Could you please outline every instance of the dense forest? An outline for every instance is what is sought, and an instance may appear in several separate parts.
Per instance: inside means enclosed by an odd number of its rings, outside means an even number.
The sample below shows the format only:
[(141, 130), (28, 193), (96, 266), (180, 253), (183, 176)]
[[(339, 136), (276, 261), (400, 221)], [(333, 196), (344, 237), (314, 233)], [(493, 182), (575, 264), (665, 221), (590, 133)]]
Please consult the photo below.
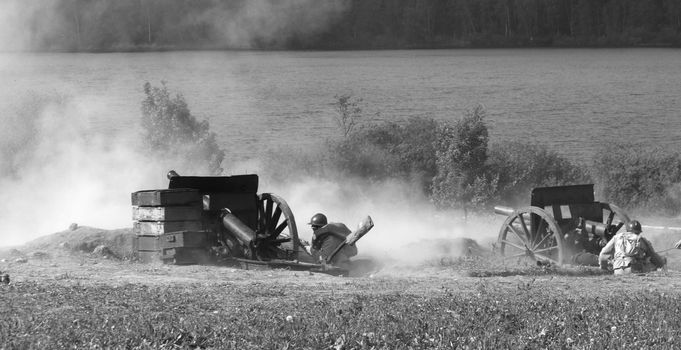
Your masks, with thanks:
[[(293, 0), (287, 1), (261, 0), (10, 0), (0, 10), (12, 12), (9, 23), (5, 23), (4, 50), (58, 51), (93, 51), (212, 49), (385, 49), (418, 48), (509, 47), (552, 47), (681, 46), (681, 0)], [(12, 36), (11, 45), (6, 39)]]

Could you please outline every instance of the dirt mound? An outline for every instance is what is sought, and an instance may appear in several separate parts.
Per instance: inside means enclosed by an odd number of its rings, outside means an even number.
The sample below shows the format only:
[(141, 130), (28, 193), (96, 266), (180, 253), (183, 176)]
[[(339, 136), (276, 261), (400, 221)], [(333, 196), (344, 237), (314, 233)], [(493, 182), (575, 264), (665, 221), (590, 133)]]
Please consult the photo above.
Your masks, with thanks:
[(40, 237), (25, 244), (21, 250), (47, 252), (45, 253), (68, 250), (99, 254), (98, 255), (123, 258), (132, 256), (135, 235), (132, 228), (109, 230), (102, 229), (84, 226), (77, 226), (67, 230)]
[(105, 258), (119, 259), (121, 258), (108, 247), (109, 246), (103, 245), (99, 245), (92, 251), (92, 255)]

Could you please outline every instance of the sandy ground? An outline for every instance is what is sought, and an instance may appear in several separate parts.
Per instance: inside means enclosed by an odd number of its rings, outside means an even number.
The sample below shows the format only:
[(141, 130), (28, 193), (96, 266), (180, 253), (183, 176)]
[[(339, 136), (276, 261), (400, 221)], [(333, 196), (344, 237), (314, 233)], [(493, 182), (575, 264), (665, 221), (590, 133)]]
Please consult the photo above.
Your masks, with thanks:
[[(23, 246), (0, 249), (0, 271), (9, 274), (12, 283), (35, 281), (48, 284), (100, 284), (118, 286), (129, 284), (139, 284), (159, 286), (168, 284), (215, 285), (261, 284), (302, 290), (314, 288), (327, 292), (342, 293), (356, 293), (359, 289), (371, 293), (403, 293), (424, 295), (445, 289), (457, 292), (474, 292), (482, 288), (506, 289), (510, 293), (518, 293), (530, 287), (555, 289), (561, 293), (592, 295), (604, 294), (614, 288), (635, 292), (657, 291), (667, 293), (681, 293), (681, 250), (665, 252), (670, 262), (667, 271), (623, 277), (602, 274), (598, 269), (572, 268), (562, 268), (553, 272), (528, 274), (526, 269), (511, 269), (501, 273), (496, 269), (485, 266), (484, 260), (468, 261), (464, 258), (434, 256), (430, 263), (426, 262), (406, 264), (398, 261), (386, 261), (381, 268), (361, 277), (339, 277), (305, 271), (292, 271), (279, 269), (251, 270), (220, 266), (202, 266), (196, 265), (182, 266), (139, 263), (123, 258), (133, 236), (130, 229), (108, 231), (91, 228), (79, 228), (78, 230), (61, 232), (41, 238)], [(91, 252), (98, 244), (110, 247), (111, 252)], [(669, 242), (677, 237), (665, 237)], [(444, 257), (450, 263), (441, 263)], [(670, 244), (658, 240), (658, 244)]]

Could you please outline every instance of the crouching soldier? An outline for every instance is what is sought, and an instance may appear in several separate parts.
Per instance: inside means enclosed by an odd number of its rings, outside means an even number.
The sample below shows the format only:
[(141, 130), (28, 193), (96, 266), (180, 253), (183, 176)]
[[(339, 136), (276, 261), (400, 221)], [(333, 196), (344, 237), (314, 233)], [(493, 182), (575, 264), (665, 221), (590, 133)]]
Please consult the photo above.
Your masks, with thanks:
[(615, 235), (605, 246), (599, 254), (599, 262), (602, 269), (608, 269), (608, 262), (612, 257), (612, 265), (614, 274), (641, 273), (649, 272), (665, 266), (667, 262), (665, 257), (662, 257), (654, 251), (652, 244), (648, 240), (641, 236), (641, 225), (638, 221), (634, 220), (627, 223), (626, 228), (626, 232), (621, 232)]
[(347, 245), (340, 250), (330, 261), (327, 261), (330, 255), (334, 253), (339, 246), (345, 242), (346, 238), (352, 231), (345, 225), (341, 223), (328, 223), (326, 215), (319, 213), (313, 216), (308, 224), (312, 227), (313, 233), (310, 252), (316, 262), (326, 262), (342, 268), (347, 268), (350, 263), (350, 257), (357, 255), (357, 249), (355, 245)]

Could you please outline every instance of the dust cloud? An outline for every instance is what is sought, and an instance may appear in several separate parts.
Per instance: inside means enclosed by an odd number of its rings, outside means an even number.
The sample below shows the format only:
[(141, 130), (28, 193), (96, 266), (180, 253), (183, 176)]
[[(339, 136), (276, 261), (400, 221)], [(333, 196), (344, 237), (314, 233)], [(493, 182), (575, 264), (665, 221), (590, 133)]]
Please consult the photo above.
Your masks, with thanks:
[(158, 171), (159, 164), (146, 158), (134, 141), (140, 138), (132, 131), (128, 134), (94, 132), (88, 123), (92, 114), (102, 112), (87, 102), (54, 93), (45, 95), (30, 94), (15, 104), (3, 107), (0, 118), (3, 125), (0, 161), (0, 220), (2, 226), (0, 233), (0, 246), (17, 245), (43, 235), (67, 229), (71, 223), (109, 229), (132, 226), (130, 193), (143, 188), (157, 188), (167, 186), (166, 174)]
[(374, 228), (357, 243), (359, 253), (358, 257), (365, 256), (398, 263), (417, 264), (436, 259), (466, 255), (466, 239), (471, 239), (478, 243), (481, 249), (490, 249), (503, 219), (492, 216), (464, 218), (461, 212), (436, 210), (420, 191), (398, 180), (391, 180), (379, 182), (369, 185), (365, 182), (352, 180), (336, 181), (307, 178), (300, 178), (269, 186), (266, 178), (260, 188), (260, 192), (272, 192), (280, 195), (287, 201), (296, 218), (300, 238), (310, 241), (312, 233), (310, 227), (306, 224), (313, 215), (319, 212), (324, 213), (331, 222), (343, 222), (353, 231), (365, 216), (371, 216), (375, 224)]
[[(30, 95), (1, 112), (2, 120), (0, 163), (0, 219), (2, 223), (0, 246), (17, 245), (38, 237), (67, 229), (71, 223), (107, 229), (132, 227), (130, 194), (138, 190), (167, 188), (166, 172), (173, 168), (183, 175), (206, 175), (185, 165), (181, 159), (151, 159), (145, 152), (135, 126), (123, 132), (96, 132), (89, 123), (94, 114), (103, 112), (90, 101), (56, 94)], [(311, 216), (318, 212), (326, 214), (330, 221), (342, 222), (352, 229), (368, 214), (374, 219), (375, 227), (357, 243), (361, 256), (415, 263), (444, 256), (459, 256), (465, 247), (457, 246), (463, 237), (473, 239), (484, 249), (489, 249), (489, 242), (493, 241), (503, 218), (488, 217), (464, 219), (462, 213), (437, 211), (421, 191), (399, 180), (388, 180), (369, 184), (365, 181), (349, 179), (338, 181), (298, 177), (275, 181), (257, 159), (232, 165), (228, 155), (223, 165), (230, 175), (257, 173), (261, 176), (260, 193), (271, 192), (282, 196), (289, 204), (296, 218), (300, 239), (311, 240), (311, 230), (306, 224)]]
[[(130, 193), (139, 190), (167, 187), (166, 170), (173, 169), (188, 175), (202, 175), (191, 169), (184, 168), (180, 159), (150, 159), (144, 155), (136, 128), (120, 132), (96, 132), (91, 128), (90, 118), (101, 111), (90, 101), (77, 97), (54, 94), (47, 96), (31, 95), (13, 105), (2, 105), (0, 120), (3, 124), (0, 153), (0, 246), (20, 244), (37, 237), (66, 229), (72, 223), (110, 229), (132, 226)], [(420, 249), (424, 242), (440, 242), (466, 237), (482, 242), (495, 235), (499, 226), (484, 219), (471, 218), (464, 220), (460, 212), (437, 212), (423, 195), (398, 181), (386, 181), (369, 186), (358, 181), (335, 182), (316, 179), (294, 179), (285, 183), (268, 187), (264, 180), (259, 192), (275, 192), (287, 200), (297, 218), (301, 238), (309, 240), (312, 232), (305, 223), (317, 212), (324, 212), (331, 221), (345, 222), (352, 230), (364, 216), (370, 215), (377, 226), (358, 243), (361, 255), (400, 257), (406, 260), (423, 260), (433, 256), (433, 249)], [(221, 36), (216, 44), (249, 49), (255, 40), (282, 41), (294, 33), (315, 33), (322, 29), (347, 9), (348, 1), (293, 0), (289, 1), (249, 0), (236, 10), (218, 6), (181, 20), (199, 23), (210, 23)], [(8, 0), (0, 2), (0, 51), (16, 51), (29, 50), (47, 43), (48, 49), (51, 35), (74, 23), (59, 8), (60, 1), (42, 1)], [(90, 18), (96, 18), (107, 8), (100, 2), (82, 3), (81, 13), (87, 13)], [(223, 166), (234, 174), (258, 172), (258, 161), (252, 161), (243, 172), (229, 164)]]

